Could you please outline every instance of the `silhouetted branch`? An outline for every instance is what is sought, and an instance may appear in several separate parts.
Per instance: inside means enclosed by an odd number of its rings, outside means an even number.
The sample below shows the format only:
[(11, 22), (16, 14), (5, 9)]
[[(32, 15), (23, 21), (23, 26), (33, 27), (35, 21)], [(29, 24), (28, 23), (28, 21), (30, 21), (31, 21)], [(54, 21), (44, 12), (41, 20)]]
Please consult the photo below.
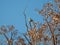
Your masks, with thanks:
[(32, 45), (32, 44), (26, 36), (26, 35), (23, 34), (26, 39), (30, 45)]
[(25, 18), (25, 25), (27, 29), (28, 32), (28, 25), (26, 19), (27, 18), (26, 15), (25, 10), (26, 12), (26, 8), (25, 7), (23, 14)]

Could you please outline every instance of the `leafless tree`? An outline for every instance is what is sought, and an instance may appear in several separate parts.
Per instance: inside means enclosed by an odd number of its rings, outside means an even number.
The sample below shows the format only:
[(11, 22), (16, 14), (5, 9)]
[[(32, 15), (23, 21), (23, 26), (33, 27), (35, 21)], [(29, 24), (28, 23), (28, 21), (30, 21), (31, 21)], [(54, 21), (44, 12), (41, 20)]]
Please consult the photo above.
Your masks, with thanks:
[[(23, 13), (25, 19), (25, 23), (26, 29), (27, 31), (24, 33), (21, 34), (25, 37), (24, 38), (20, 36), (17, 35), (17, 33), (21, 33), (14, 29), (16, 28), (12, 25), (7, 26), (3, 25), (0, 27), (0, 34), (4, 36), (6, 40), (7, 45), (40, 45), (42, 41), (44, 45), (59, 45), (60, 41), (60, 39), (58, 39), (60, 36), (60, 0), (54, 0), (54, 4), (49, 2), (45, 3), (42, 8), (43, 9), (36, 11), (42, 16), (43, 16), (42, 20), (43, 18), (43, 23), (37, 22), (39, 21), (34, 21), (34, 19), (30, 18), (29, 17), (29, 21), (27, 21), (27, 17), (25, 16), (27, 16), (25, 12), (26, 11), (26, 7)], [(8, 32), (11, 36), (6, 35), (8, 34)], [(58, 8), (53, 8), (56, 6)], [(36, 26), (39, 25), (39, 27)], [(9, 33), (9, 32), (10, 32), (11, 33)], [(26, 41), (28, 42), (25, 42)]]

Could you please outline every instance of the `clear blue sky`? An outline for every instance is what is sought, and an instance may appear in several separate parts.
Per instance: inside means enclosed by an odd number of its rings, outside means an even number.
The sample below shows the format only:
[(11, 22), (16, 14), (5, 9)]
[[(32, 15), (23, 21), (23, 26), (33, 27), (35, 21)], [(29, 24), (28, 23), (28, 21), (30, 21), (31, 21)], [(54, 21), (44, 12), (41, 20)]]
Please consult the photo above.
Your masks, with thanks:
[(36, 21), (41, 21), (42, 23), (42, 18), (34, 9), (36, 8), (41, 9), (43, 4), (49, 1), (47, 0), (0, 0), (0, 26), (3, 25), (10, 25), (10, 24), (14, 25), (16, 29), (20, 30), (20, 32), (25, 32), (26, 29), (24, 19), (23, 12), (27, 5), (26, 13), (27, 17), (30, 17)]

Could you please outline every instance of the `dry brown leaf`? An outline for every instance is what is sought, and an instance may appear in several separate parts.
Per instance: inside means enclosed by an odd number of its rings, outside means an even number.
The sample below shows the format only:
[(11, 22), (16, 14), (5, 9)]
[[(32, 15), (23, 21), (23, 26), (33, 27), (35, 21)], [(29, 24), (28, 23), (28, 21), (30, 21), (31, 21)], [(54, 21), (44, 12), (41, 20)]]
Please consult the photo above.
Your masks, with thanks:
[(58, 8), (60, 9), (60, 4), (58, 4)]
[(60, 2), (60, 0), (53, 0), (56, 2)]

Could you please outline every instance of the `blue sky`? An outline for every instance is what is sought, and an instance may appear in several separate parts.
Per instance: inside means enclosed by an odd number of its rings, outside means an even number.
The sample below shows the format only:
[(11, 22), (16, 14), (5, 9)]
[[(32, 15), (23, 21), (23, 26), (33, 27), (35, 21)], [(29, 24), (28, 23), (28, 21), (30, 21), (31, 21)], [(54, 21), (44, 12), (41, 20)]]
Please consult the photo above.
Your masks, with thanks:
[(28, 8), (26, 10), (27, 20), (30, 16), (33, 20), (38, 21), (44, 22), (41, 20), (43, 20), (41, 16), (34, 10), (36, 8), (41, 9), (43, 4), (49, 1), (47, 0), (0, 0), (0, 26), (3, 25), (14, 25), (16, 29), (17, 29), (21, 32), (25, 32), (26, 30), (24, 19), (23, 12), (26, 7)]

